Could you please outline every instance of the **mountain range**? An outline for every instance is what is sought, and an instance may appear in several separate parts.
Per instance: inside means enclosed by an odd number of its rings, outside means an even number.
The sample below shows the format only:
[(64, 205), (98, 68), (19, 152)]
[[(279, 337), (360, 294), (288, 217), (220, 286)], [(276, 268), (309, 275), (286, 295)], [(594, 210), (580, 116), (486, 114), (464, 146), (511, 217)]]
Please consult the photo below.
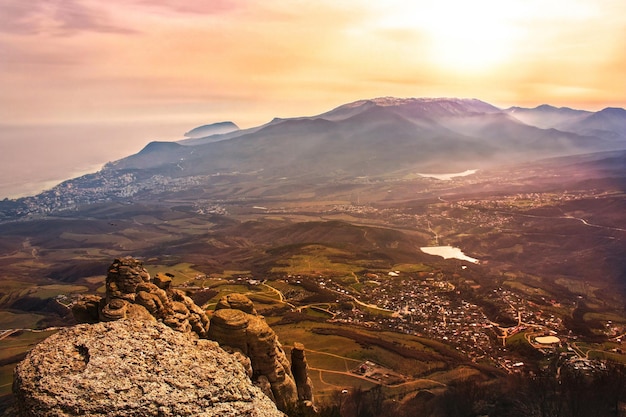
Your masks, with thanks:
[(259, 127), (196, 138), (191, 142), (152, 142), (137, 154), (108, 165), (106, 169), (119, 170), (147, 169), (160, 171), (172, 176), (204, 175), (236, 171), (240, 172), (261, 171), (265, 177), (320, 176), (325, 177), (399, 175), (416, 169), (443, 172), (476, 168), (513, 161), (517, 162), (546, 157), (626, 148), (626, 110), (609, 108), (595, 113), (548, 106), (526, 109), (515, 107), (503, 110), (477, 99), (412, 99), (378, 98), (349, 103), (317, 116), (274, 120)]
[(422, 98), (400, 98), (384, 97), (352, 102), (315, 116), (283, 119), (277, 118), (263, 125), (241, 130), (232, 121), (201, 126), (186, 133), (187, 139), (169, 142), (151, 142), (138, 153), (107, 164), (101, 171), (68, 181), (35, 197), (0, 202), (0, 219), (34, 213), (45, 213), (82, 204), (128, 198), (142, 193), (152, 194), (193, 190), (207, 198), (223, 198), (237, 194), (248, 199), (249, 184), (263, 185), (263, 195), (281, 195), (287, 189), (306, 188), (357, 180), (370, 181), (410, 178), (422, 173), (452, 173), (520, 163), (545, 158), (626, 149), (626, 109), (610, 108), (595, 112), (545, 105), (534, 108), (512, 107), (505, 110), (476, 99)]

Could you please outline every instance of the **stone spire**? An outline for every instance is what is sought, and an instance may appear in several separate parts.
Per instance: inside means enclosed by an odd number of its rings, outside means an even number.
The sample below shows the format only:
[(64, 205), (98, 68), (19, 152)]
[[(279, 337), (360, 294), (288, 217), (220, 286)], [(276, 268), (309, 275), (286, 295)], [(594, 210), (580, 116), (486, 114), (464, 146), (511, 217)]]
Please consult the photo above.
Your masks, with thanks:
[(313, 402), (312, 382), (308, 374), (308, 364), (306, 359), (304, 345), (301, 343), (295, 342), (291, 352), (291, 369), (296, 383), (298, 395), (298, 400), (304, 403), (312, 406)]
[[(225, 296), (219, 303), (223, 307), (214, 312), (208, 334), (208, 338), (218, 342), (220, 346), (228, 351), (239, 352), (249, 358), (253, 382), (263, 390), (277, 405), (279, 409), (284, 410), (290, 405), (296, 403), (298, 399), (297, 387), (291, 371), (289, 362), (276, 335), (262, 316), (251, 314), (241, 310), (227, 307), (233, 300), (232, 294), (230, 302)], [(233, 304), (250, 311), (251, 301), (242, 295), (236, 295), (237, 302)]]

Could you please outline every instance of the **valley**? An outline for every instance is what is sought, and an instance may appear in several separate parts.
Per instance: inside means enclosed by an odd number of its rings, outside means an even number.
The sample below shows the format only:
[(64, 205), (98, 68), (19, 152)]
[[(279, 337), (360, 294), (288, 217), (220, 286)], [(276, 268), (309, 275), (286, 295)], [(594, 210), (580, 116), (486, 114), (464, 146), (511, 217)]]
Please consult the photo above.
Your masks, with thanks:
[[(294, 342), (305, 343), (317, 397), (330, 399), (336, 390), (357, 386), (367, 389), (382, 383), (388, 395), (402, 395), (420, 389), (437, 389), (457, 379), (474, 375), (489, 379), (516, 372), (536, 372), (560, 355), (571, 362), (604, 359), (624, 361), (622, 338), (626, 330), (624, 279), (626, 243), (624, 181), (612, 177), (599, 181), (557, 164), (548, 169), (539, 165), (482, 171), (444, 181), (430, 178), (365, 179), (290, 187), (285, 183), (246, 182), (244, 187), (231, 177), (208, 189), (136, 195), (132, 201), (102, 202), (60, 210), (46, 216), (1, 223), (3, 284), (0, 305), (3, 321), (3, 381), (10, 380), (11, 366), (31, 344), (18, 342), (26, 333), (18, 329), (48, 329), (73, 323), (67, 305), (84, 293), (103, 293), (104, 273), (112, 258), (130, 255), (141, 257), (151, 273), (166, 272), (173, 276), (174, 283), (210, 311), (220, 296), (234, 291), (248, 294), (288, 350)], [(367, 361), (399, 374), (394, 383), (366, 376), (351, 371)], [(425, 254), (421, 247), (454, 245), (479, 263)], [(554, 334), (560, 342), (542, 346), (535, 338)], [(10, 382), (1, 387), (6, 396), (10, 391)]]
[[(310, 364), (315, 396), (324, 405), (361, 392), (403, 402), (423, 400), (423, 395), (442, 399), (478, 381), (481, 386), (502, 387), (523, 383), (538, 375), (554, 378), (574, 369), (592, 373), (626, 361), (626, 153), (623, 138), (624, 111), (611, 110), (573, 115), (566, 109), (549, 108), (502, 110), (478, 100), (378, 98), (346, 104), (319, 116), (275, 120), (262, 126), (173, 142), (152, 142), (137, 154), (107, 164), (101, 171), (66, 181), (36, 196), (0, 201), (0, 392), (4, 403), (10, 401), (12, 370), (32, 346), (60, 328), (75, 323), (69, 308), (85, 294), (104, 294), (107, 269), (114, 259), (130, 256), (140, 259), (152, 276), (163, 274), (211, 315), (220, 297), (230, 293), (247, 294), (287, 349), (302, 342)], [(599, 117), (610, 122), (605, 129), (595, 123)]]

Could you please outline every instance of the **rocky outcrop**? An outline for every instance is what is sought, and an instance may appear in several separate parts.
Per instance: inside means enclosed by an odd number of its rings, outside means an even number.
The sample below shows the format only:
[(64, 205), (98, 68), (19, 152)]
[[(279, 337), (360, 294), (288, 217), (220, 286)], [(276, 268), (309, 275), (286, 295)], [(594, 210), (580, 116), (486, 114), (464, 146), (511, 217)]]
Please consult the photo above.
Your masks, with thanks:
[[(262, 316), (258, 315), (251, 300), (243, 294), (230, 294), (220, 299), (210, 322), (206, 313), (181, 291), (171, 288), (171, 276), (158, 273), (153, 280), (140, 261), (130, 257), (115, 260), (109, 268), (106, 280), (106, 297), (88, 296), (75, 303), (72, 309), (78, 323), (112, 322), (127, 319), (131, 319), (143, 322), (160, 322), (182, 333), (193, 333), (202, 339), (207, 338), (217, 342), (240, 363), (248, 376), (282, 411), (299, 401), (312, 403), (311, 382), (307, 375), (307, 368), (303, 347), (295, 357), (298, 362), (294, 365), (290, 364), (276, 335)], [(298, 374), (295, 380), (291, 370)]]
[(297, 388), (298, 398), (299, 401), (311, 406), (313, 405), (313, 399), (312, 382), (308, 374), (308, 364), (306, 359), (304, 345), (296, 342), (291, 351), (291, 368)]
[(231, 293), (221, 298), (218, 302), (216, 306), (215, 310), (226, 309), (233, 309), (240, 310), (248, 314), (257, 315), (253, 302), (246, 296), (242, 294), (236, 293)]
[(252, 385), (244, 369), (238, 361), (211, 341), (198, 339), (192, 335), (174, 331), (163, 324), (153, 321), (120, 320), (93, 324), (85, 324), (63, 329), (36, 346), (15, 370), (13, 388), (19, 417), (78, 416), (157, 416), (161, 417), (178, 416), (241, 416), (278, 417), (283, 415), (258, 387)]
[[(280, 410), (285, 410), (288, 406), (297, 402), (298, 398), (297, 388), (291, 371), (289, 362), (276, 335), (262, 316), (248, 313), (239, 309), (225, 308), (233, 302), (225, 297), (218, 303), (223, 307), (214, 312), (208, 334), (209, 339), (217, 341), (224, 349), (234, 352), (240, 352), (249, 359), (252, 372), (252, 379), (268, 396), (274, 400)], [(242, 306), (250, 312), (251, 301), (242, 295), (236, 295), (237, 301), (234, 305)]]
[(126, 318), (151, 321), (157, 320), (176, 330), (183, 332), (192, 331), (202, 338), (206, 337), (209, 321), (206, 313), (181, 291), (171, 288), (171, 278), (163, 274), (158, 274), (153, 281), (140, 260), (128, 257), (115, 260), (109, 268), (106, 280), (106, 296), (100, 299), (96, 296), (89, 296), (74, 304), (72, 309), (76, 320), (80, 323), (94, 323), (100, 321), (112, 321)]
[(72, 305), (72, 313), (75, 319), (79, 323), (95, 323), (99, 321), (99, 312), (104, 305), (102, 297), (95, 295), (85, 295), (77, 302)]

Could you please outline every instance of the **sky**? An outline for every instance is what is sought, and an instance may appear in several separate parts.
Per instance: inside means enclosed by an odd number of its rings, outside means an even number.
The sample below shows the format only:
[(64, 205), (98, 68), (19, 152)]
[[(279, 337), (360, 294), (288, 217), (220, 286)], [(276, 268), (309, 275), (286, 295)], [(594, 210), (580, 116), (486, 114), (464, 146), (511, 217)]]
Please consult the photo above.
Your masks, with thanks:
[(274, 118), (314, 115), (354, 100), (383, 96), (412, 97), (475, 97), (500, 107), (515, 105), (533, 107), (545, 103), (597, 111), (607, 106), (626, 107), (626, 2), (622, 0), (321, 0), (214, 0), (186, 2), (167, 0), (0, 0), (0, 147), (0, 197), (28, 193), (26, 182), (61, 179), (140, 150), (150, 140), (175, 140), (197, 125), (229, 120), (244, 128), (262, 124)]

